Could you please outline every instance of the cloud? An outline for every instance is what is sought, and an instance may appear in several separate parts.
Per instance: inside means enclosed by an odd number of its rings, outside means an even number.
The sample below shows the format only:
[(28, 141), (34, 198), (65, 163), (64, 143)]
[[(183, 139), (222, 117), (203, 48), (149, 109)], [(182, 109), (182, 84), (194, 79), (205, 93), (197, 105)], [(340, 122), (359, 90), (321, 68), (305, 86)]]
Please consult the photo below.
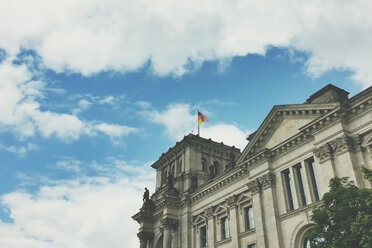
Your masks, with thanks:
[[(154, 109), (143, 111), (141, 113), (148, 121), (165, 126), (165, 134), (172, 139), (178, 141), (184, 136), (192, 132), (196, 134), (197, 130), (197, 109), (188, 104), (179, 103), (177, 104), (171, 104), (167, 106), (165, 110), (161, 111)], [(213, 124), (209, 122), (203, 124), (201, 136), (206, 138), (210, 138), (215, 141), (222, 142), (229, 145), (234, 145), (242, 150), (247, 143), (246, 138), (250, 132), (250, 131), (240, 129), (237, 125), (223, 123)], [(209, 112), (202, 112), (208, 116)]]
[(124, 136), (137, 131), (137, 129), (132, 127), (130, 127), (114, 124), (100, 123), (102, 124), (95, 125), (95, 129), (102, 132), (111, 137), (119, 137)]
[(39, 54), (47, 67), (59, 72), (68, 70), (88, 75), (102, 71), (113, 70), (124, 72), (137, 70), (150, 61), (152, 71), (159, 75), (172, 74), (181, 75), (200, 66), (205, 61), (218, 60), (223, 68), (232, 57), (250, 54), (265, 54), (266, 49), (271, 46), (283, 47), (308, 52), (309, 58), (306, 64), (307, 71), (312, 75), (316, 76), (330, 69), (347, 69), (355, 72), (353, 79), (365, 85), (370, 85), (372, 80), (371, 65), (372, 22), (369, 16), (372, 11), (372, 3), (368, 0), (347, 1), (343, 0), (283, 1), (274, 0), (260, 1), (256, 0), (216, 1), (176, 1), (162, 0), (158, 1), (132, 0), (53, 1), (41, 0), (32, 1), (14, 0), (3, 6), (0, 11), (0, 47), (5, 50), (9, 58), (15, 58), (21, 48), (33, 49)]
[(91, 105), (91, 102), (85, 99), (81, 99), (78, 104), (78, 108), (73, 110), (73, 114), (55, 112), (45, 109), (46, 106), (41, 105), (40, 100), (44, 98), (44, 90), (46, 87), (46, 83), (34, 79), (34, 76), (25, 65), (16, 66), (6, 61), (0, 64), (0, 114), (0, 131), (9, 131), (16, 134), (22, 139), (39, 134), (45, 138), (54, 137), (62, 140), (69, 141), (79, 139), (81, 135), (94, 136), (100, 133), (107, 135), (111, 138), (119, 138), (128, 135), (137, 131), (136, 128), (115, 124), (110, 124), (102, 122), (82, 120), (76, 115)]
[[(7, 208), (14, 223), (7, 223), (0, 221), (0, 247), (17, 247), (21, 248), (38, 247), (58, 248), (63, 247), (86, 248), (100, 248), (105, 246), (114, 248), (125, 247), (131, 248), (138, 247), (138, 239), (135, 234), (139, 227), (130, 217), (138, 211), (142, 203), (141, 197), (144, 187), (154, 188), (154, 170), (146, 163), (140, 166), (132, 165), (124, 161), (116, 160), (111, 160), (112, 173), (116, 176), (97, 174), (93, 176), (80, 175), (77, 179), (51, 181), (47, 184), (41, 185), (34, 194), (23, 190), (12, 192), (2, 196), (1, 201), (2, 205)], [(75, 160), (70, 158), (71, 162)]]
[(27, 145), (25, 146), (14, 146), (16, 145), (7, 146), (3, 144), (0, 143), (0, 150), (4, 150), (8, 152), (17, 154), (18, 156), (23, 157), (25, 156), (27, 152), (35, 150), (39, 149), (38, 148), (38, 146), (32, 143), (27, 143)]
[(233, 146), (237, 147), (242, 150), (244, 149), (248, 142), (247, 143), (246, 137), (252, 132), (250, 131), (243, 130), (234, 125), (230, 124), (225, 124), (221, 123), (216, 125), (203, 127), (201, 135), (202, 137), (211, 138), (215, 141), (224, 143), (227, 145)]

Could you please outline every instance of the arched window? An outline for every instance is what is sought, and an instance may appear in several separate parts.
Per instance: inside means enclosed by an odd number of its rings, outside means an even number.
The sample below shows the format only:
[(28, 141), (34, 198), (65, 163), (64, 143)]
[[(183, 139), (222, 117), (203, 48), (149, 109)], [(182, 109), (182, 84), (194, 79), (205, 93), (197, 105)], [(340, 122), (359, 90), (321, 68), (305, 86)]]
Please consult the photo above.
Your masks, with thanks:
[(178, 162), (177, 168), (177, 172), (180, 173), (182, 172), (182, 159), (179, 159)]
[(218, 162), (216, 160), (213, 165), (214, 165), (214, 174), (217, 175), (219, 174), (220, 170), (220, 166)]
[(202, 168), (203, 171), (207, 171), (207, 159), (203, 157), (201, 160)]

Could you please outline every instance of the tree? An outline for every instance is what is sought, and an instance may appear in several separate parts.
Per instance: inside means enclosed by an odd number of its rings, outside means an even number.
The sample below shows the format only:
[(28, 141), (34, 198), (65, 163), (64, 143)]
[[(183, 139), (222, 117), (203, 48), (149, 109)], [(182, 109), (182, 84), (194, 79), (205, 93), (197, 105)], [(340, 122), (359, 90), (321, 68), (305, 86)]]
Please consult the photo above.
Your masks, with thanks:
[[(323, 196), (323, 204), (313, 211), (311, 219), (315, 224), (314, 228), (310, 232), (307, 237), (310, 241), (311, 247), (318, 248), (372, 248), (372, 189), (360, 189), (356, 186), (346, 177), (340, 178), (336, 177), (331, 179), (329, 185), (330, 191)], [(367, 179), (372, 183), (372, 171), (363, 167), (362, 171)]]

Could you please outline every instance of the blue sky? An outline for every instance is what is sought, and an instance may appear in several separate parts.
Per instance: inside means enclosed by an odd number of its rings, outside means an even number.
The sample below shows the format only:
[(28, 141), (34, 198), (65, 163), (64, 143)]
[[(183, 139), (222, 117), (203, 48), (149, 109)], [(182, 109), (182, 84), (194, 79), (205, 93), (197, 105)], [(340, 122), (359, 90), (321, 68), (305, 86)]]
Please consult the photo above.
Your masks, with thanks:
[(147, 187), (153, 192), (155, 175), (150, 166), (160, 155), (190, 132), (197, 133), (197, 109), (211, 120), (201, 126), (201, 135), (243, 149), (247, 142), (244, 138), (257, 129), (274, 104), (303, 103), (311, 94), (330, 83), (349, 91), (351, 96), (371, 85), (372, 25), (369, 14), (372, 10), (370, 1), (307, 1), (207, 1), (203, 3), (178, 1), (73, 1), (60, 2), (39, 0), (34, 2), (19, 0), (3, 3), (0, 13), (0, 97), (0, 247), (100, 247), (104, 245), (110, 247), (138, 247), (138, 242), (135, 234), (138, 227), (130, 218), (140, 206), (143, 188)]

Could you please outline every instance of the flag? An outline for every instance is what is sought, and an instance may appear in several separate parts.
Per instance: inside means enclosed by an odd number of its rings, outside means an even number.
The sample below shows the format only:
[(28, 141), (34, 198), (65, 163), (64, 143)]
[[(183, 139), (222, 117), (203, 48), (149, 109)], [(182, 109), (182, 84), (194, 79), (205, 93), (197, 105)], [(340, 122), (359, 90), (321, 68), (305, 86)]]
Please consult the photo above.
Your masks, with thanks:
[(198, 126), (199, 126), (204, 122), (208, 122), (209, 120), (207, 117), (198, 111)]

